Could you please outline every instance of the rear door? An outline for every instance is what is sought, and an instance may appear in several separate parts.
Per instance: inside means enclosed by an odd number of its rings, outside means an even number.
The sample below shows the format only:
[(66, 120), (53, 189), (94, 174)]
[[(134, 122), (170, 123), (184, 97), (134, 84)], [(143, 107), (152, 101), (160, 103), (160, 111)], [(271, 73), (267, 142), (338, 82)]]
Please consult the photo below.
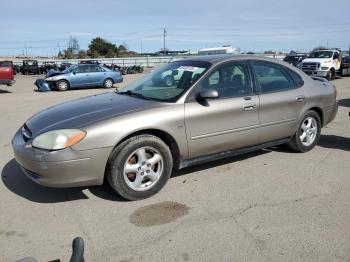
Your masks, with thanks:
[[(188, 101), (185, 104), (185, 121), (189, 152), (189, 157), (192, 158), (244, 147), (258, 143), (259, 131), (258, 127), (259, 123), (258, 115), (259, 105), (259, 101), (258, 96), (253, 94), (252, 85), (247, 65), (243, 62), (230, 62), (219, 66), (196, 86)], [(206, 89), (213, 89), (217, 90), (219, 94), (219, 98), (213, 99), (207, 99), (205, 102), (196, 100), (199, 92)]]
[(290, 69), (275, 63), (263, 61), (250, 61), (251, 68), (254, 73), (255, 81), (259, 91), (260, 107), (259, 111), (260, 131), (260, 143), (266, 142), (289, 137), (295, 133), (297, 124), (297, 119), (305, 104), (305, 97), (303, 87), (302, 89), (303, 82), (300, 76), (299, 83), (297, 83), (298, 75)]
[(89, 83), (92, 85), (97, 86), (102, 85), (103, 82), (106, 77), (106, 72), (101, 66), (97, 65), (90, 65), (89, 68)]

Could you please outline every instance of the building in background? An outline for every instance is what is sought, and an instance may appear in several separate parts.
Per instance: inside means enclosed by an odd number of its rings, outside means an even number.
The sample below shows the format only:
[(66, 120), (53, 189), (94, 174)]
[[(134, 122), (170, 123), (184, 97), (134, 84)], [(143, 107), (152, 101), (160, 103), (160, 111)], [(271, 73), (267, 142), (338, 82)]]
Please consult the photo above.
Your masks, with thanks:
[(222, 54), (238, 54), (240, 53), (240, 49), (239, 48), (235, 48), (231, 46), (223, 46), (221, 47), (205, 48), (198, 51), (198, 54), (201, 55), (205, 55)]

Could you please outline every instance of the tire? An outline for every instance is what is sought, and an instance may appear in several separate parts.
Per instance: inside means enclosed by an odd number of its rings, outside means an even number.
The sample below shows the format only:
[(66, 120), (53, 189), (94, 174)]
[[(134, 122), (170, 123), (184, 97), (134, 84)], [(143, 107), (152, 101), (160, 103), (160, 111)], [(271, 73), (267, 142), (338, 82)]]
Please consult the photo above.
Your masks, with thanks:
[[(172, 155), (168, 146), (158, 137), (151, 135), (140, 135), (131, 138), (123, 142), (114, 149), (110, 155), (106, 170), (107, 179), (112, 188), (121, 196), (124, 198), (132, 201), (147, 198), (155, 194), (162, 189), (168, 180), (171, 174), (173, 166), (173, 162)], [(131, 171), (127, 173), (127, 165)]]
[(68, 90), (70, 86), (69, 87), (69, 82), (65, 80), (60, 80), (56, 82), (56, 86), (58, 91), (64, 91)]
[(297, 152), (306, 152), (312, 150), (318, 142), (321, 132), (321, 122), (319, 114), (314, 111), (308, 111), (304, 116), (299, 124), (296, 132), (289, 142), (287, 144), (291, 149)]
[(333, 68), (329, 70), (326, 76), (326, 78), (329, 82), (330, 81), (335, 79), (335, 71)]
[(113, 79), (109, 78), (108, 78), (104, 80), (103, 85), (104, 88), (108, 88), (108, 89), (113, 87), (114, 82)]

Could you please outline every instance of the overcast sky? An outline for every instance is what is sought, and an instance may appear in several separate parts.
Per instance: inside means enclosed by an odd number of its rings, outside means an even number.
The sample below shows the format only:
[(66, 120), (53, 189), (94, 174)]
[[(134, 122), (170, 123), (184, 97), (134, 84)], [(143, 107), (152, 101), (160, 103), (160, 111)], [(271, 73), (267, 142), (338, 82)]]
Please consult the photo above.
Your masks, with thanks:
[(100, 36), (116, 44), (126, 43), (131, 50), (148, 52), (161, 50), (163, 43), (163, 27), (167, 28), (166, 47), (172, 50), (192, 50), (229, 44), (242, 50), (258, 52), (268, 49), (288, 51), (292, 49), (307, 50), (320, 45), (348, 49), (350, 42), (350, 0), (329, 1), (323, 0), (250, 0), (238, 1), (228, 0), (202, 1), (178, 0), (169, 1), (163, 0), (126, 0), (122, 1), (112, 0), (61, 0), (57, 1), (41, 0), (8, 0), (1, 3), (0, 30), (0, 55), (20, 55), (27, 46), (27, 53), (34, 54), (51, 55), (58, 52), (58, 48), (66, 49), (70, 34), (76, 36), (81, 47), (85, 50), (93, 37)]

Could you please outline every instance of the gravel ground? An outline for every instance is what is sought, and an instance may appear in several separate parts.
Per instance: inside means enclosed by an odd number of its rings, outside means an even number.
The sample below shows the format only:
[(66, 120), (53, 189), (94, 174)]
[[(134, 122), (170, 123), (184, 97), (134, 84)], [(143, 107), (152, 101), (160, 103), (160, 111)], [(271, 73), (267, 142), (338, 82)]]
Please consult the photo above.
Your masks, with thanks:
[[(154, 197), (142, 201), (126, 202), (115, 195), (108, 185), (84, 188), (62, 189), (45, 188), (35, 184), (25, 177), (14, 160), (10, 142), (16, 130), (34, 113), (54, 104), (80, 97), (113, 90), (97, 89), (41, 93), (34, 91), (35, 76), (17, 76), (14, 87), (0, 86), (0, 167), (1, 171), (0, 202), (1, 217), (0, 222), (0, 261), (14, 261), (27, 256), (36, 257), (40, 262), (59, 258), (67, 262), (71, 252), (71, 241), (76, 236), (81, 236), (85, 239), (86, 261), (93, 261), (328, 261), (350, 261), (350, 116), (350, 78), (338, 79), (333, 82), (337, 85), (340, 105), (336, 119), (324, 129), (318, 146), (310, 152), (303, 154), (294, 153), (282, 147), (265, 150), (189, 168), (176, 172), (162, 191)], [(126, 76), (124, 85), (140, 76), (139, 75)]]

